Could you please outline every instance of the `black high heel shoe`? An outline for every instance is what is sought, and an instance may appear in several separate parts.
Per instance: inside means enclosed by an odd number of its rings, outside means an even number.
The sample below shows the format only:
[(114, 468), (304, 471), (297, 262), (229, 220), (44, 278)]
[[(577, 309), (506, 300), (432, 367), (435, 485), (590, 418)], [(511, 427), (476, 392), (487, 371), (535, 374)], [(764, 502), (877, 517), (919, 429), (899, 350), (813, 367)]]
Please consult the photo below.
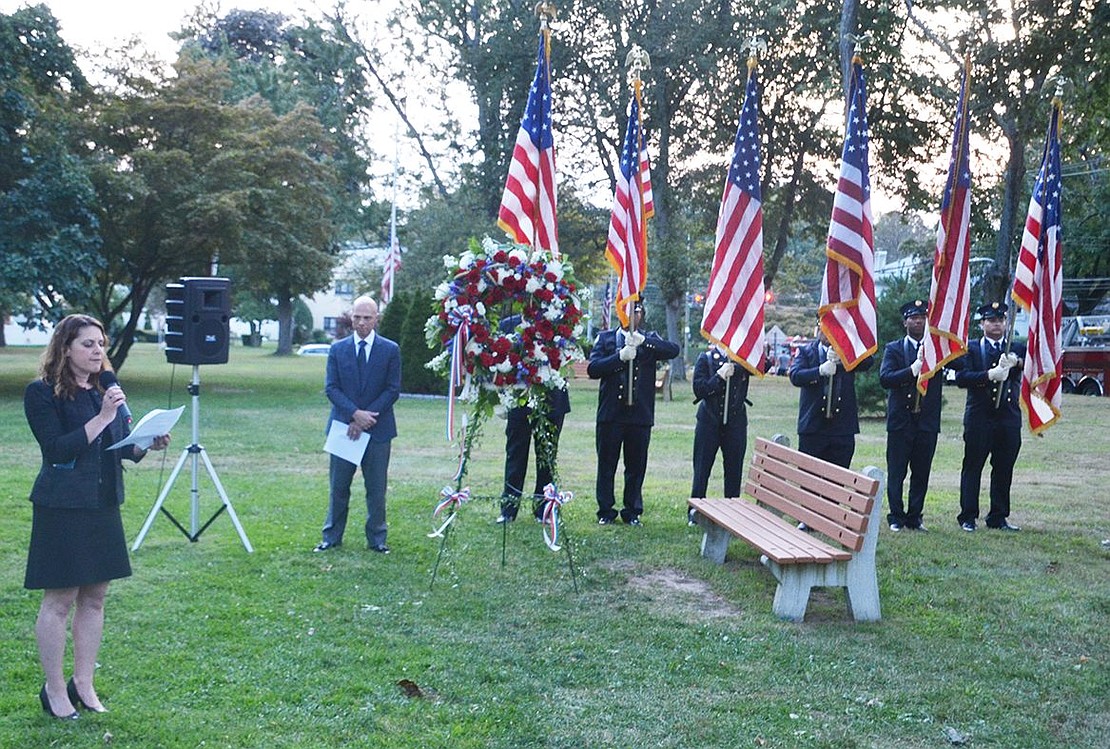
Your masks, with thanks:
[(41, 704), (44, 711), (50, 715), (51, 717), (63, 720), (76, 720), (80, 717), (76, 709), (70, 715), (58, 715), (53, 712), (47, 693), (45, 684), (39, 694)]
[(79, 694), (72, 677), (67, 683), (67, 693), (72, 704), (77, 708), (82, 708), (93, 712), (100, 713), (107, 712), (105, 708), (99, 709), (93, 708), (86, 704)]

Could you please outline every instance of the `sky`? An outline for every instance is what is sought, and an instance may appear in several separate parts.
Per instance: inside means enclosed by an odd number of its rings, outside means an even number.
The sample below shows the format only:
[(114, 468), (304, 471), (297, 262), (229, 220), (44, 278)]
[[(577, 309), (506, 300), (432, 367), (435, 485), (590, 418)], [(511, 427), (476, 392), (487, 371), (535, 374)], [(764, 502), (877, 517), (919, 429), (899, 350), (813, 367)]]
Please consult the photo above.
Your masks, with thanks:
[[(176, 43), (167, 35), (180, 29), (183, 21), (200, 3), (195, 0), (40, 0), (47, 5), (60, 23), (62, 36), (71, 46), (92, 50), (109, 47), (135, 36), (141, 37), (146, 47), (164, 59), (171, 60), (175, 57)], [(221, 9), (264, 9), (294, 16), (304, 15), (300, 10), (307, 9), (312, 15), (316, 4), (302, 0), (234, 0), (218, 4)], [(0, 8), (8, 14), (22, 6), (39, 4), (33, 1), (0, 0)]]
[[(93, 53), (139, 36), (146, 48), (168, 62), (175, 60), (177, 45), (168, 35), (180, 29), (184, 21), (199, 4), (199, 0), (54, 0), (38, 0), (48, 6), (60, 23), (62, 36), (80, 55), (83, 50)], [(262, 9), (285, 14), (295, 18), (318, 17), (322, 9), (331, 9), (334, 0), (212, 0), (220, 15), (234, 9)], [(395, 0), (353, 0), (347, 8), (364, 23), (380, 19), (395, 6)], [(392, 123), (378, 129), (383, 144), (374, 144), (381, 153), (387, 154), (398, 147), (395, 135), (398, 125)], [(877, 214), (898, 208), (873, 180), (872, 206)], [(389, 199), (391, 178), (388, 159), (377, 168), (378, 197)], [(414, 180), (401, 176), (399, 202), (403, 207), (417, 198), (414, 189), (419, 178), (413, 173)], [(415, 156), (415, 151), (404, 153), (408, 144), (402, 143), (399, 157), (403, 168), (419, 172), (424, 166)], [(0, 0), (0, 11), (9, 13), (22, 6), (37, 4), (32, 0)], [(409, 115), (426, 127), (435, 127), (415, 110)], [(598, 198), (598, 205), (607, 204), (610, 198), (606, 195)]]

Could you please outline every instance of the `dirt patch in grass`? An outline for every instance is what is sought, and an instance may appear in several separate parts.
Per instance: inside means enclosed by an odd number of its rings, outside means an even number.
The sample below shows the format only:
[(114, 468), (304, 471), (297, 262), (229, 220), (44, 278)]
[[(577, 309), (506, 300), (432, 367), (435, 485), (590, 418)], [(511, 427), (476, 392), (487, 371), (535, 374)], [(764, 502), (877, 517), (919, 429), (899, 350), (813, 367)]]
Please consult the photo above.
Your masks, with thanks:
[(687, 618), (696, 620), (741, 617), (742, 611), (714, 592), (706, 582), (688, 576), (674, 569), (658, 569), (630, 576), (628, 580), (629, 586), (640, 593), (645, 594), (658, 606)]

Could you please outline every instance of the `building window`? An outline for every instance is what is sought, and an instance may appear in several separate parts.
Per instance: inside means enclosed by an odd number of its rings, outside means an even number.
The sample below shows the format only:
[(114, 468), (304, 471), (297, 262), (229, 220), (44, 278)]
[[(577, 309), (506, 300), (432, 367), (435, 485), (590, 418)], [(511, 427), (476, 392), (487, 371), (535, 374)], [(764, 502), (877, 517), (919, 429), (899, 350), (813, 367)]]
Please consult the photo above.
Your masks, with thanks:
[(325, 316), (323, 322), (323, 328), (325, 332), (334, 335), (337, 327), (337, 317), (333, 317)]
[(338, 296), (352, 296), (354, 292), (353, 282), (349, 280), (337, 280), (335, 286), (335, 294)]

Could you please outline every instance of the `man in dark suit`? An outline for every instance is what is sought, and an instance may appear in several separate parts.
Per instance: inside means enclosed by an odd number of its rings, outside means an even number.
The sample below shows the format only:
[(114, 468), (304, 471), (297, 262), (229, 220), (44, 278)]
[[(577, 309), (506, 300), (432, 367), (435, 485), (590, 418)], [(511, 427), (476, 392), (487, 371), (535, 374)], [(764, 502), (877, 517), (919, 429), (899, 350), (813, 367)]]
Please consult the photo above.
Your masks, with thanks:
[[(508, 410), (506, 428), (506, 456), (501, 507), (497, 523), (511, 522), (516, 519), (527, 471), (530, 444), (535, 440), (536, 464), (536, 478), (533, 495), (533, 515), (538, 519), (542, 517), (543, 507), (537, 500), (542, 499), (544, 487), (553, 481), (552, 462), (556, 460), (559, 440), (565, 416), (571, 410), (568, 391), (565, 385), (561, 388), (546, 390), (546, 417), (550, 423), (550, 430), (547, 438), (551, 440), (551, 452), (545, 461), (539, 441), (545, 438), (540, 430), (534, 430), (532, 420), (532, 409), (524, 405)], [(501, 321), (499, 326), (502, 333), (511, 334), (522, 321), (521, 315), (513, 315)]]
[[(867, 357), (850, 372), (845, 369), (834, 349), (830, 347), (824, 334), (819, 327), (815, 330), (816, 339), (798, 350), (789, 375), (791, 383), (800, 389), (798, 427), (800, 451), (849, 469), (855, 446), (855, 435), (859, 433), (858, 408), (854, 381), (855, 373), (869, 370), (874, 365), (873, 357)], [(830, 386), (832, 390), (831, 412), (828, 408), (828, 394)]]
[(717, 345), (711, 345), (695, 362), (693, 378), (693, 391), (698, 404), (693, 451), (693, 479), (690, 497), (702, 498), (706, 496), (709, 478), (718, 450), (722, 455), (724, 482), (724, 497), (736, 497), (740, 495), (742, 469), (746, 447), (747, 429), (746, 401), (750, 380), (748, 371), (731, 360), (726, 351)]
[[(325, 393), (332, 405), (329, 422), (336, 421), (346, 424), (348, 438), (358, 439), (362, 433), (369, 433), (370, 440), (360, 465), (366, 492), (367, 516), (365, 531), (369, 549), (386, 555), (390, 550), (386, 543), (387, 530), (385, 501), (391, 441), (397, 434), (393, 406), (400, 394), (401, 370), (399, 348), (396, 343), (375, 333), (379, 313), (376, 303), (367, 295), (354, 300), (351, 313), (353, 334), (334, 343), (330, 349), (327, 363)], [(314, 549), (317, 553), (341, 545), (347, 520), (352, 480), (357, 466), (331, 454), (329, 474), (329, 505), (320, 543)]]
[[(906, 336), (886, 344), (880, 370), (880, 385), (888, 391), (887, 412), (887, 488), (889, 511), (887, 519), (891, 531), (898, 532), (905, 529), (924, 531), (923, 508), (940, 427), (941, 399), (944, 377), (940, 375), (930, 378), (925, 396), (917, 392), (917, 381), (922, 365), (922, 344), (927, 324), (928, 302), (919, 299), (904, 304), (901, 308)], [(910, 476), (907, 508), (903, 503), (903, 487), (908, 471)]]
[(616, 518), (614, 486), (617, 464), (623, 450), (624, 472), (623, 507), (619, 513), (626, 524), (640, 526), (643, 508), (642, 485), (646, 469), (651, 430), (654, 420), (656, 362), (674, 359), (681, 352), (678, 344), (666, 340), (653, 332), (639, 332), (644, 313), (641, 302), (634, 302), (631, 313), (632, 329), (602, 330), (593, 345), (587, 370), (590, 379), (600, 379), (597, 411), (596, 446), (598, 461), (596, 488), (599, 525), (610, 525)]
[(996, 302), (978, 307), (983, 337), (969, 342), (967, 353), (951, 364), (956, 371), (956, 385), (967, 390), (964, 420), (964, 449), (960, 486), (960, 512), (957, 519), (964, 531), (974, 532), (979, 514), (979, 497), (982, 471), (989, 456), (991, 462), (990, 485), (990, 507), (985, 520), (988, 527), (1008, 531), (1021, 530), (1008, 522), (1013, 469), (1021, 446), (1021, 415), (1019, 403), (1022, 363), (1026, 350), (1024, 344), (1012, 343), (1006, 353), (1007, 314), (1008, 306), (1003, 302)]

